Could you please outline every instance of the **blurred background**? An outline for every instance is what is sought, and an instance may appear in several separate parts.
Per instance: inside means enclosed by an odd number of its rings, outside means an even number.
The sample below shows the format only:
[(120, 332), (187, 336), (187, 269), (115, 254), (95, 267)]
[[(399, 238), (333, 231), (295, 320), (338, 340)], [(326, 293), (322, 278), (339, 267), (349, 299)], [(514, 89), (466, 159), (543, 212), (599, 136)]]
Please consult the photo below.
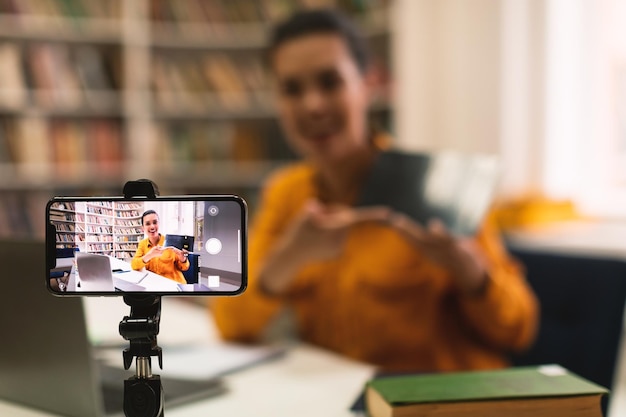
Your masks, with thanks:
[[(372, 48), (376, 88), (371, 110), (372, 123), (390, 132), (399, 148), (421, 151), (455, 150), (498, 154), (504, 167), (494, 205), (510, 247), (527, 268), (529, 279), (542, 302), (542, 328), (533, 360), (558, 362), (608, 387), (616, 377), (621, 394), (611, 400), (617, 416), (626, 411), (626, 371), (614, 373), (619, 364), (626, 282), (626, 29), (626, 2), (622, 0), (124, 0), (0, 0), (0, 239), (44, 238), (44, 203), (52, 196), (120, 195), (125, 181), (148, 177), (158, 184), (162, 194), (233, 193), (245, 197), (253, 215), (261, 181), (272, 169), (295, 158), (285, 144), (274, 114), (270, 75), (264, 59), (269, 27), (298, 8), (327, 6), (342, 9), (358, 22)], [(567, 223), (568, 229), (547, 227)]]
[(377, 89), (371, 112), (374, 123), (390, 131), (399, 147), (418, 150), (451, 149), (495, 153), (501, 156), (504, 166), (498, 195), (504, 227), (583, 216), (623, 219), (626, 208), (626, 31), (621, 23), (626, 17), (626, 3), (616, 0), (268, 0), (254, 2), (242, 0), (142, 0), (127, 2), (119, 0), (0, 0), (0, 237), (43, 237), (42, 205), (51, 195), (118, 195), (125, 180), (149, 177), (158, 183), (163, 193), (238, 193), (249, 201), (252, 214), (260, 181), (274, 167), (295, 157), (285, 145), (274, 116), (270, 78), (263, 58), (269, 26), (298, 8), (328, 6), (344, 10), (360, 24), (373, 49)]

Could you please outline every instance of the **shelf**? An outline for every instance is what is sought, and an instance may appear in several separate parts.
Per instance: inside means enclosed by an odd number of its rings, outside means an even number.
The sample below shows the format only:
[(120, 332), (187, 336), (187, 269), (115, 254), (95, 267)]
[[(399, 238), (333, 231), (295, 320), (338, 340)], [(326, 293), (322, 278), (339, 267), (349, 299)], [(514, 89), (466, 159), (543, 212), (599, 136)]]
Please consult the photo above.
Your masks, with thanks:
[(119, 118), (127, 116), (122, 105), (123, 101), (121, 95), (117, 92), (94, 91), (84, 92), (80, 92), (81, 98), (77, 104), (73, 105), (68, 105), (59, 103), (50, 106), (33, 104), (38, 101), (47, 101), (42, 97), (49, 97), (54, 93), (50, 91), (36, 90), (27, 93), (29, 97), (33, 97), (35, 100), (26, 100), (22, 103), (16, 104), (7, 103), (2, 96), (2, 91), (0, 91), (0, 115), (10, 115), (20, 117), (35, 117), (54, 118), (59, 117), (80, 119), (85, 118)]
[[(65, 223), (50, 219), (56, 227), (57, 247), (73, 244), (78, 246), (79, 250), (88, 252), (109, 254), (114, 256), (119, 252), (123, 252), (126, 258), (128, 252), (134, 252), (143, 236), (140, 226), (140, 216), (126, 217), (120, 217), (114, 214), (120, 212), (143, 211), (143, 203), (112, 202), (111, 204), (100, 204), (96, 202), (76, 202), (74, 211), (50, 207), (54, 211), (70, 213), (76, 217), (73, 230), (57, 230), (61, 228), (67, 228)], [(89, 212), (90, 208), (112, 210), (112, 214), (101, 214)], [(126, 222), (134, 221), (134, 225), (120, 226), (114, 224), (119, 220)], [(120, 228), (133, 231), (133, 233), (120, 233)], [(66, 239), (71, 235), (72, 239)]]
[(45, 16), (2, 14), (0, 17), (0, 38), (8, 40), (21, 41), (34, 41), (59, 42), (73, 44), (121, 44), (123, 40), (120, 19), (80, 18), (54, 17)]
[[(255, 93), (256, 97), (250, 100), (264, 103), (263, 105), (259, 104), (252, 104), (242, 105), (239, 109), (229, 108), (225, 105), (221, 104), (222, 99), (212, 94), (195, 94), (194, 97), (202, 105), (186, 105), (184, 100), (177, 101), (178, 94), (174, 94), (166, 98), (167, 93), (159, 93), (162, 97), (159, 99), (155, 99), (155, 104), (164, 99), (173, 103), (169, 106), (155, 105), (154, 116), (155, 120), (206, 120), (221, 121), (242, 120), (269, 119), (275, 119), (276, 115), (275, 109), (273, 104), (270, 100), (264, 101), (264, 97), (268, 97), (268, 93)], [(248, 95), (245, 95), (245, 100), (249, 101)]]
[(181, 25), (173, 23), (151, 23), (152, 48), (178, 49), (225, 50), (257, 50), (267, 47), (267, 35), (268, 25), (260, 23), (239, 23), (234, 26), (229, 24), (186, 23)]
[[(263, 58), (273, 23), (307, 2), (300, 0), (263, 0), (256, 2), (221, 0), (188, 0), (173, 2), (165, 0), (67, 0), (13, 0), (0, 4), (0, 123), (0, 197), (12, 201), (0, 205), (9, 214), (0, 214), (0, 235), (41, 232), (40, 221), (20, 207), (38, 207), (52, 195), (119, 195), (125, 182), (133, 178), (152, 178), (165, 193), (234, 193), (253, 201), (266, 175), (295, 158), (280, 132), (271, 84), (271, 75)], [(376, 80), (387, 80), (389, 58), (385, 50), (393, 29), (388, 22), (388, 0), (348, 1), (329, 1), (351, 13), (372, 45), (376, 65), (382, 61)], [(75, 233), (83, 247), (89, 216), (107, 218), (119, 239), (141, 239), (141, 226), (118, 224), (118, 217), (80, 212), (83, 230)], [(375, 122), (388, 120), (392, 112), (388, 89), (380, 89), (371, 110)], [(140, 215), (123, 219), (140, 221)]]

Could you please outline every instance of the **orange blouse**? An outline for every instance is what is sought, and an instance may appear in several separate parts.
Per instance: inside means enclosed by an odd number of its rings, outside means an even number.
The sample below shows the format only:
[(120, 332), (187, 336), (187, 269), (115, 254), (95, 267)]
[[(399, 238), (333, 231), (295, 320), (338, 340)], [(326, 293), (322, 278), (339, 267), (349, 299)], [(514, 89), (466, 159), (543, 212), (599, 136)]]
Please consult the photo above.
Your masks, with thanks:
[(267, 326), (283, 307), (288, 306), (293, 310), (299, 335), (302, 340), (381, 367), (387, 370), (434, 371), (495, 368), (505, 366), (507, 352), (525, 349), (534, 340), (538, 319), (538, 302), (528, 286), (518, 266), (507, 254), (492, 224), (488, 220), (476, 238), (489, 259), (490, 281), (482, 295), (466, 296), (457, 292), (447, 272), (427, 259), (395, 230), (377, 223), (367, 223), (354, 226), (349, 232), (343, 253), (336, 259), (307, 265), (298, 274), (285, 295), (278, 297), (268, 297), (261, 292), (256, 281), (257, 268), (306, 201), (317, 196), (313, 169), (303, 162), (282, 169), (275, 174), (265, 188), (250, 234), (249, 257), (249, 287), (240, 297), (214, 299), (212, 307), (213, 316), (224, 338), (247, 342), (258, 341)]
[[(184, 262), (180, 262), (175, 252), (171, 250), (165, 250), (161, 256), (150, 259), (147, 263), (143, 262), (142, 257), (149, 252), (153, 245), (152, 245), (147, 237), (139, 242), (137, 250), (131, 262), (131, 267), (135, 270), (140, 270), (144, 268), (150, 271), (183, 284), (187, 283), (181, 271), (187, 271), (190, 265), (188, 260)], [(160, 238), (158, 245), (163, 246), (165, 242), (165, 236), (160, 234)]]

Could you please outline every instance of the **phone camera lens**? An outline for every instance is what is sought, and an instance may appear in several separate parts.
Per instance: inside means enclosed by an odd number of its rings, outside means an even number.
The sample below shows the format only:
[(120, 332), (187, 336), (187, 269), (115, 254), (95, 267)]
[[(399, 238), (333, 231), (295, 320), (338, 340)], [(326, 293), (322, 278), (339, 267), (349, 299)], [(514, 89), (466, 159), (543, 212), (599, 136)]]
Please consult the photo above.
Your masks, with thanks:
[(208, 208), (208, 214), (211, 216), (216, 216), (219, 212), (219, 210), (217, 206), (213, 205)]

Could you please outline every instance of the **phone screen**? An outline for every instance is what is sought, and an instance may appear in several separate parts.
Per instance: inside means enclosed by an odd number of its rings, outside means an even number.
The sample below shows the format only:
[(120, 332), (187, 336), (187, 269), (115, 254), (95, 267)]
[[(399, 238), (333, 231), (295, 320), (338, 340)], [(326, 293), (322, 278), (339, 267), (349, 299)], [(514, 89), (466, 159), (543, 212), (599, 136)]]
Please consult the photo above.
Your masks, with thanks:
[(187, 196), (127, 199), (120, 197), (92, 198), (76, 198), (56, 197), (49, 201), (46, 208), (47, 284), (49, 290), (58, 295), (125, 295), (129, 293), (152, 293), (162, 295), (235, 295), (244, 291), (247, 283), (247, 208), (244, 200), (237, 196), (213, 196)]

